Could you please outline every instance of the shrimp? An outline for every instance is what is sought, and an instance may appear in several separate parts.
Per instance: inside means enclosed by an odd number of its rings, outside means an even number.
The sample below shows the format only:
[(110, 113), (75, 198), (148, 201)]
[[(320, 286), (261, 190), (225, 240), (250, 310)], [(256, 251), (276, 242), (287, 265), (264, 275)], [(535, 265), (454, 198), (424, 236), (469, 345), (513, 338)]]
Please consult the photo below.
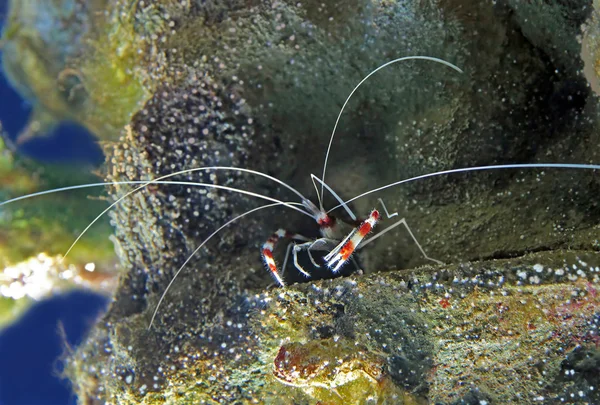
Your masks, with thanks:
[[(326, 153), (321, 177), (311, 176), (318, 200), (316, 204), (290, 185), (270, 175), (251, 169), (228, 166), (208, 166), (184, 170), (168, 174), (149, 181), (133, 181), (103, 182), (66, 187), (29, 194), (2, 202), (0, 206), (41, 195), (78, 189), (111, 185), (138, 185), (133, 189), (114, 201), (83, 230), (71, 245), (63, 257), (66, 257), (81, 238), (106, 212), (134, 193), (154, 184), (172, 184), (217, 189), (265, 200), (269, 203), (247, 211), (227, 221), (208, 236), (188, 257), (174, 274), (161, 296), (153, 312), (148, 329), (152, 327), (161, 305), (174, 282), (195, 254), (220, 232), (242, 218), (259, 211), (279, 206), (285, 207), (312, 218), (317, 223), (322, 237), (314, 239), (281, 228), (274, 232), (261, 247), (261, 254), (268, 270), (279, 286), (285, 287), (283, 272), (291, 255), (296, 269), (306, 277), (311, 277), (310, 273), (299, 264), (298, 254), (305, 250), (313, 266), (317, 267), (321, 266), (313, 255), (314, 250), (324, 252), (324, 264), (334, 273), (338, 273), (342, 267), (352, 259), (354, 253), (363, 248), (399, 225), (403, 225), (422, 254), (424, 258), (438, 264), (443, 262), (428, 256), (403, 217), (372, 236), (368, 237), (383, 217), (377, 208), (373, 208), (366, 218), (361, 219), (350, 209), (349, 204), (363, 197), (397, 186), (433, 177), (469, 172), (494, 170), (547, 169), (600, 170), (599, 164), (535, 163), (494, 165), (458, 168), (434, 172), (393, 182), (364, 192), (347, 200), (343, 200), (325, 181), (328, 160), (339, 120), (349, 100), (356, 91), (367, 79), (380, 70), (394, 63), (414, 59), (428, 60), (443, 64), (459, 72), (463, 70), (450, 63), (436, 58), (425, 56), (410, 56), (392, 60), (378, 67), (362, 79), (351, 92), (340, 110), (331, 135)], [(286, 188), (298, 197), (300, 201), (288, 201), (233, 187), (207, 183), (167, 180), (173, 177), (202, 171), (215, 172), (230, 172), (245, 173), (264, 178)], [(275, 263), (274, 252), (276, 245), (282, 238), (293, 241), (288, 245), (281, 272)], [(323, 203), (325, 189), (339, 202), (333, 208), (325, 209)], [(335, 209), (343, 208), (350, 218), (350, 222), (341, 220), (331, 214)], [(388, 220), (399, 213), (389, 213), (383, 201), (378, 199)]]

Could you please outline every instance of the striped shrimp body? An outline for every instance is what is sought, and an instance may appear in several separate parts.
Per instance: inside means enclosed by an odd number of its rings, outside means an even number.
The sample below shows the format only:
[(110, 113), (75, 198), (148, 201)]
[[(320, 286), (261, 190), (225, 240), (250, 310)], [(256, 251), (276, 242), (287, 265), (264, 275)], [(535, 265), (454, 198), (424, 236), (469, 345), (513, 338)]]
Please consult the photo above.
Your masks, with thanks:
[[(313, 266), (320, 267), (311, 252), (316, 251), (325, 251), (326, 253), (323, 259), (327, 268), (334, 274), (339, 272), (342, 267), (352, 258), (353, 253), (400, 224), (404, 226), (421, 252), (425, 259), (441, 264), (441, 262), (428, 256), (412, 232), (405, 219), (400, 219), (370, 238), (367, 238), (379, 222), (381, 218), (380, 211), (374, 208), (366, 219), (358, 220), (356, 216), (344, 201), (335, 194), (334, 195), (340, 202), (340, 206), (346, 209), (352, 221), (343, 221), (335, 217), (323, 209), (318, 207), (309, 200), (303, 200), (302, 204), (313, 217), (320, 230), (321, 238), (312, 240), (302, 235), (292, 233), (283, 229), (279, 229), (262, 245), (262, 256), (267, 267), (278, 284), (283, 287), (285, 284), (274, 259), (273, 252), (276, 245), (281, 239), (287, 239), (292, 241), (288, 246), (283, 264), (282, 271), (285, 270), (290, 254), (293, 258), (294, 267), (302, 274), (307, 277), (312, 276), (299, 264), (298, 257), (299, 252), (306, 250)], [(389, 214), (382, 199), (378, 199), (388, 219), (397, 216), (397, 213)]]
[[(312, 256), (311, 251), (318, 250), (330, 250), (324, 258), (328, 268), (335, 273), (347, 262), (363, 240), (369, 234), (379, 221), (380, 213), (376, 208), (370, 213), (369, 217), (354, 228), (342, 239), (344, 234), (342, 230), (343, 225), (350, 225), (343, 222), (323, 210), (318, 209), (310, 200), (304, 200), (302, 204), (313, 216), (320, 228), (321, 238), (312, 240), (302, 235), (289, 232), (281, 228), (276, 231), (262, 246), (262, 256), (267, 267), (279, 285), (284, 286), (285, 284), (275, 262), (273, 252), (277, 243), (284, 238), (292, 241), (288, 246), (283, 266), (285, 270), (290, 251), (293, 256), (295, 268), (306, 277), (310, 277), (310, 273), (305, 270), (298, 262), (298, 253), (303, 250), (307, 251), (312, 264), (316, 267), (320, 267)], [(299, 244), (295, 242), (304, 242)]]
[[(441, 262), (428, 256), (410, 229), (404, 218), (386, 228), (370, 239), (365, 239), (377, 224), (380, 218), (380, 212), (374, 208), (366, 219), (359, 221), (356, 216), (337, 194), (324, 181), (329, 157), (335, 133), (344, 109), (353, 95), (363, 83), (380, 70), (392, 64), (407, 60), (421, 59), (443, 64), (462, 74), (461, 69), (450, 63), (440, 59), (426, 56), (413, 56), (395, 59), (384, 64), (372, 71), (359, 82), (350, 93), (341, 108), (334, 125), (325, 156), (322, 175), (320, 179), (311, 173), (311, 177), (317, 194), (319, 207), (306, 198), (302, 198), (302, 205), (318, 224), (322, 237), (315, 240), (311, 240), (301, 235), (290, 232), (284, 229), (279, 229), (262, 245), (262, 255), (264, 262), (278, 284), (283, 287), (285, 284), (275, 262), (273, 251), (278, 241), (284, 238), (293, 241), (288, 246), (283, 264), (284, 271), (291, 251), (295, 268), (308, 278), (310, 274), (298, 263), (298, 253), (303, 250), (307, 251), (312, 264), (316, 267), (320, 267), (312, 256), (311, 251), (320, 250), (328, 252), (324, 257), (327, 266), (333, 273), (337, 273), (357, 249), (365, 246), (373, 240), (399, 225), (404, 226), (425, 258), (437, 263)], [(353, 222), (353, 228), (348, 232), (341, 231), (340, 221), (323, 208), (323, 200), (325, 188), (329, 191), (346, 211), (349, 215)], [(390, 215), (381, 199), (381, 204), (389, 219), (398, 213)], [(315, 183), (320, 183), (320, 189)], [(298, 245), (294, 242), (303, 242)]]

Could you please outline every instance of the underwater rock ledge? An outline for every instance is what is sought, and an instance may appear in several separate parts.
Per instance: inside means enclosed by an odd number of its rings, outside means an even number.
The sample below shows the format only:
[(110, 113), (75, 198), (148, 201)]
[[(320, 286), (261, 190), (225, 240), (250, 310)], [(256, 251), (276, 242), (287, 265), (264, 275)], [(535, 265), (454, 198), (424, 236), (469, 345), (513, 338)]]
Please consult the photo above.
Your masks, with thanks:
[(223, 308), (222, 324), (210, 330), (200, 327), (166, 343), (163, 326), (147, 330), (148, 316), (125, 317), (100, 327), (72, 361), (73, 380), (78, 382), (80, 399), (101, 398), (110, 403), (186, 403), (360, 404), (479, 403), (528, 403), (572, 401), (572, 395), (591, 404), (599, 401), (599, 366), (600, 252), (559, 251), (533, 253), (515, 259), (487, 261), (349, 277), (290, 286), (247, 295), (243, 301)]

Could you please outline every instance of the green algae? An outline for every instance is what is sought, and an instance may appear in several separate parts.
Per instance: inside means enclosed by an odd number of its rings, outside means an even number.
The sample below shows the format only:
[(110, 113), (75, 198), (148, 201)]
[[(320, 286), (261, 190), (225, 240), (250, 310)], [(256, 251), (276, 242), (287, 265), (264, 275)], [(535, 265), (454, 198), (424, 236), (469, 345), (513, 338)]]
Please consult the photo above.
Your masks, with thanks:
[(34, 108), (29, 124), (19, 136), (18, 142), (24, 142), (33, 137), (50, 133), (57, 122), (65, 120), (79, 123), (103, 140), (116, 140), (132, 115), (148, 97), (152, 86), (141, 62), (152, 56), (151, 40), (135, 33), (137, 22), (127, 2), (116, 2), (108, 9), (106, 0), (92, 0), (81, 2), (71, 0), (47, 1), (10, 1), (7, 23), (3, 33), (3, 66), (9, 80), (21, 95), (30, 101)]
[[(0, 327), (6, 326), (21, 316), (34, 300), (38, 300), (76, 288), (87, 288), (109, 295), (114, 286), (116, 260), (113, 245), (109, 238), (112, 231), (107, 220), (100, 221), (93, 234), (81, 241), (67, 258), (61, 258), (78, 233), (82, 231), (91, 219), (107, 205), (99, 199), (90, 200), (86, 192), (75, 192), (70, 195), (58, 194), (24, 201), (3, 206), (0, 212), (0, 287), (2, 291), (2, 302), (0, 312)], [(46, 189), (94, 181), (94, 176), (82, 174), (70, 167), (43, 165), (16, 156), (0, 142), (0, 198), (4, 201), (14, 197)]]
[[(15, 204), (2, 207), (1, 223), (3, 246), (1, 255), (5, 266), (9, 263), (14, 264), (44, 251), (53, 256), (63, 254), (73, 240), (73, 235), (78, 231), (83, 230), (95, 213), (102, 210), (106, 203), (98, 199), (89, 199), (87, 191), (79, 192), (75, 191), (68, 195), (55, 194), (48, 197), (31, 199)], [(84, 174), (70, 167), (63, 167), (59, 165), (43, 165), (15, 156), (0, 143), (1, 160), (0, 179), (2, 186), (0, 194), (3, 201), (14, 197), (42, 190), (63, 187), (67, 185), (97, 182), (96, 176)], [(112, 244), (108, 239), (111, 231), (107, 221), (101, 221), (96, 232), (74, 250), (71, 259), (73, 263), (83, 264), (95, 259), (108, 263), (114, 256)], [(9, 242), (19, 240), (19, 245)]]
[(0, 329), (10, 325), (29, 309), (33, 302), (32, 300), (24, 299), (16, 300), (11, 298), (7, 298), (2, 296), (0, 299)]

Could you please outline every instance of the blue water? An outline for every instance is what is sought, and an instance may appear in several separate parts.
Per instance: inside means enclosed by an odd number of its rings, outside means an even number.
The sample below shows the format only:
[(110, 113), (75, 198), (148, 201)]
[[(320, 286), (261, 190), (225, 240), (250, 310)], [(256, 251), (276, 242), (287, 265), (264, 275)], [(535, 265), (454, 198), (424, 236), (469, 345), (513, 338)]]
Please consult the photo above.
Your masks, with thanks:
[(82, 292), (73, 293), (47, 300), (36, 305), (18, 322), (0, 333), (0, 405), (77, 404), (67, 381), (58, 376), (63, 367), (60, 359), (65, 346), (59, 333), (59, 323), (63, 325), (69, 345), (74, 346), (81, 342), (85, 333), (93, 323), (95, 319), (105, 308), (107, 300), (101, 296)]
[[(58, 376), (61, 366), (59, 358), (64, 351), (64, 343), (58, 332), (59, 322), (63, 325), (69, 345), (76, 345), (81, 341), (99, 313), (103, 311), (107, 303), (107, 299), (93, 294), (76, 292), (38, 303), (18, 322), (0, 333), (0, 405), (75, 404), (76, 402), (67, 381)], [(44, 162), (64, 162), (74, 164), (100, 164), (103, 159), (101, 150), (88, 132), (72, 123), (59, 126), (52, 136), (41, 138), (20, 148), (19, 153)], [(26, 123), (31, 110), (31, 105), (20, 97), (8, 84), (4, 75), (0, 71), (0, 118), (5, 129), (13, 140)], [(6, 14), (7, 0), (0, 0), (0, 20), (4, 21)]]

